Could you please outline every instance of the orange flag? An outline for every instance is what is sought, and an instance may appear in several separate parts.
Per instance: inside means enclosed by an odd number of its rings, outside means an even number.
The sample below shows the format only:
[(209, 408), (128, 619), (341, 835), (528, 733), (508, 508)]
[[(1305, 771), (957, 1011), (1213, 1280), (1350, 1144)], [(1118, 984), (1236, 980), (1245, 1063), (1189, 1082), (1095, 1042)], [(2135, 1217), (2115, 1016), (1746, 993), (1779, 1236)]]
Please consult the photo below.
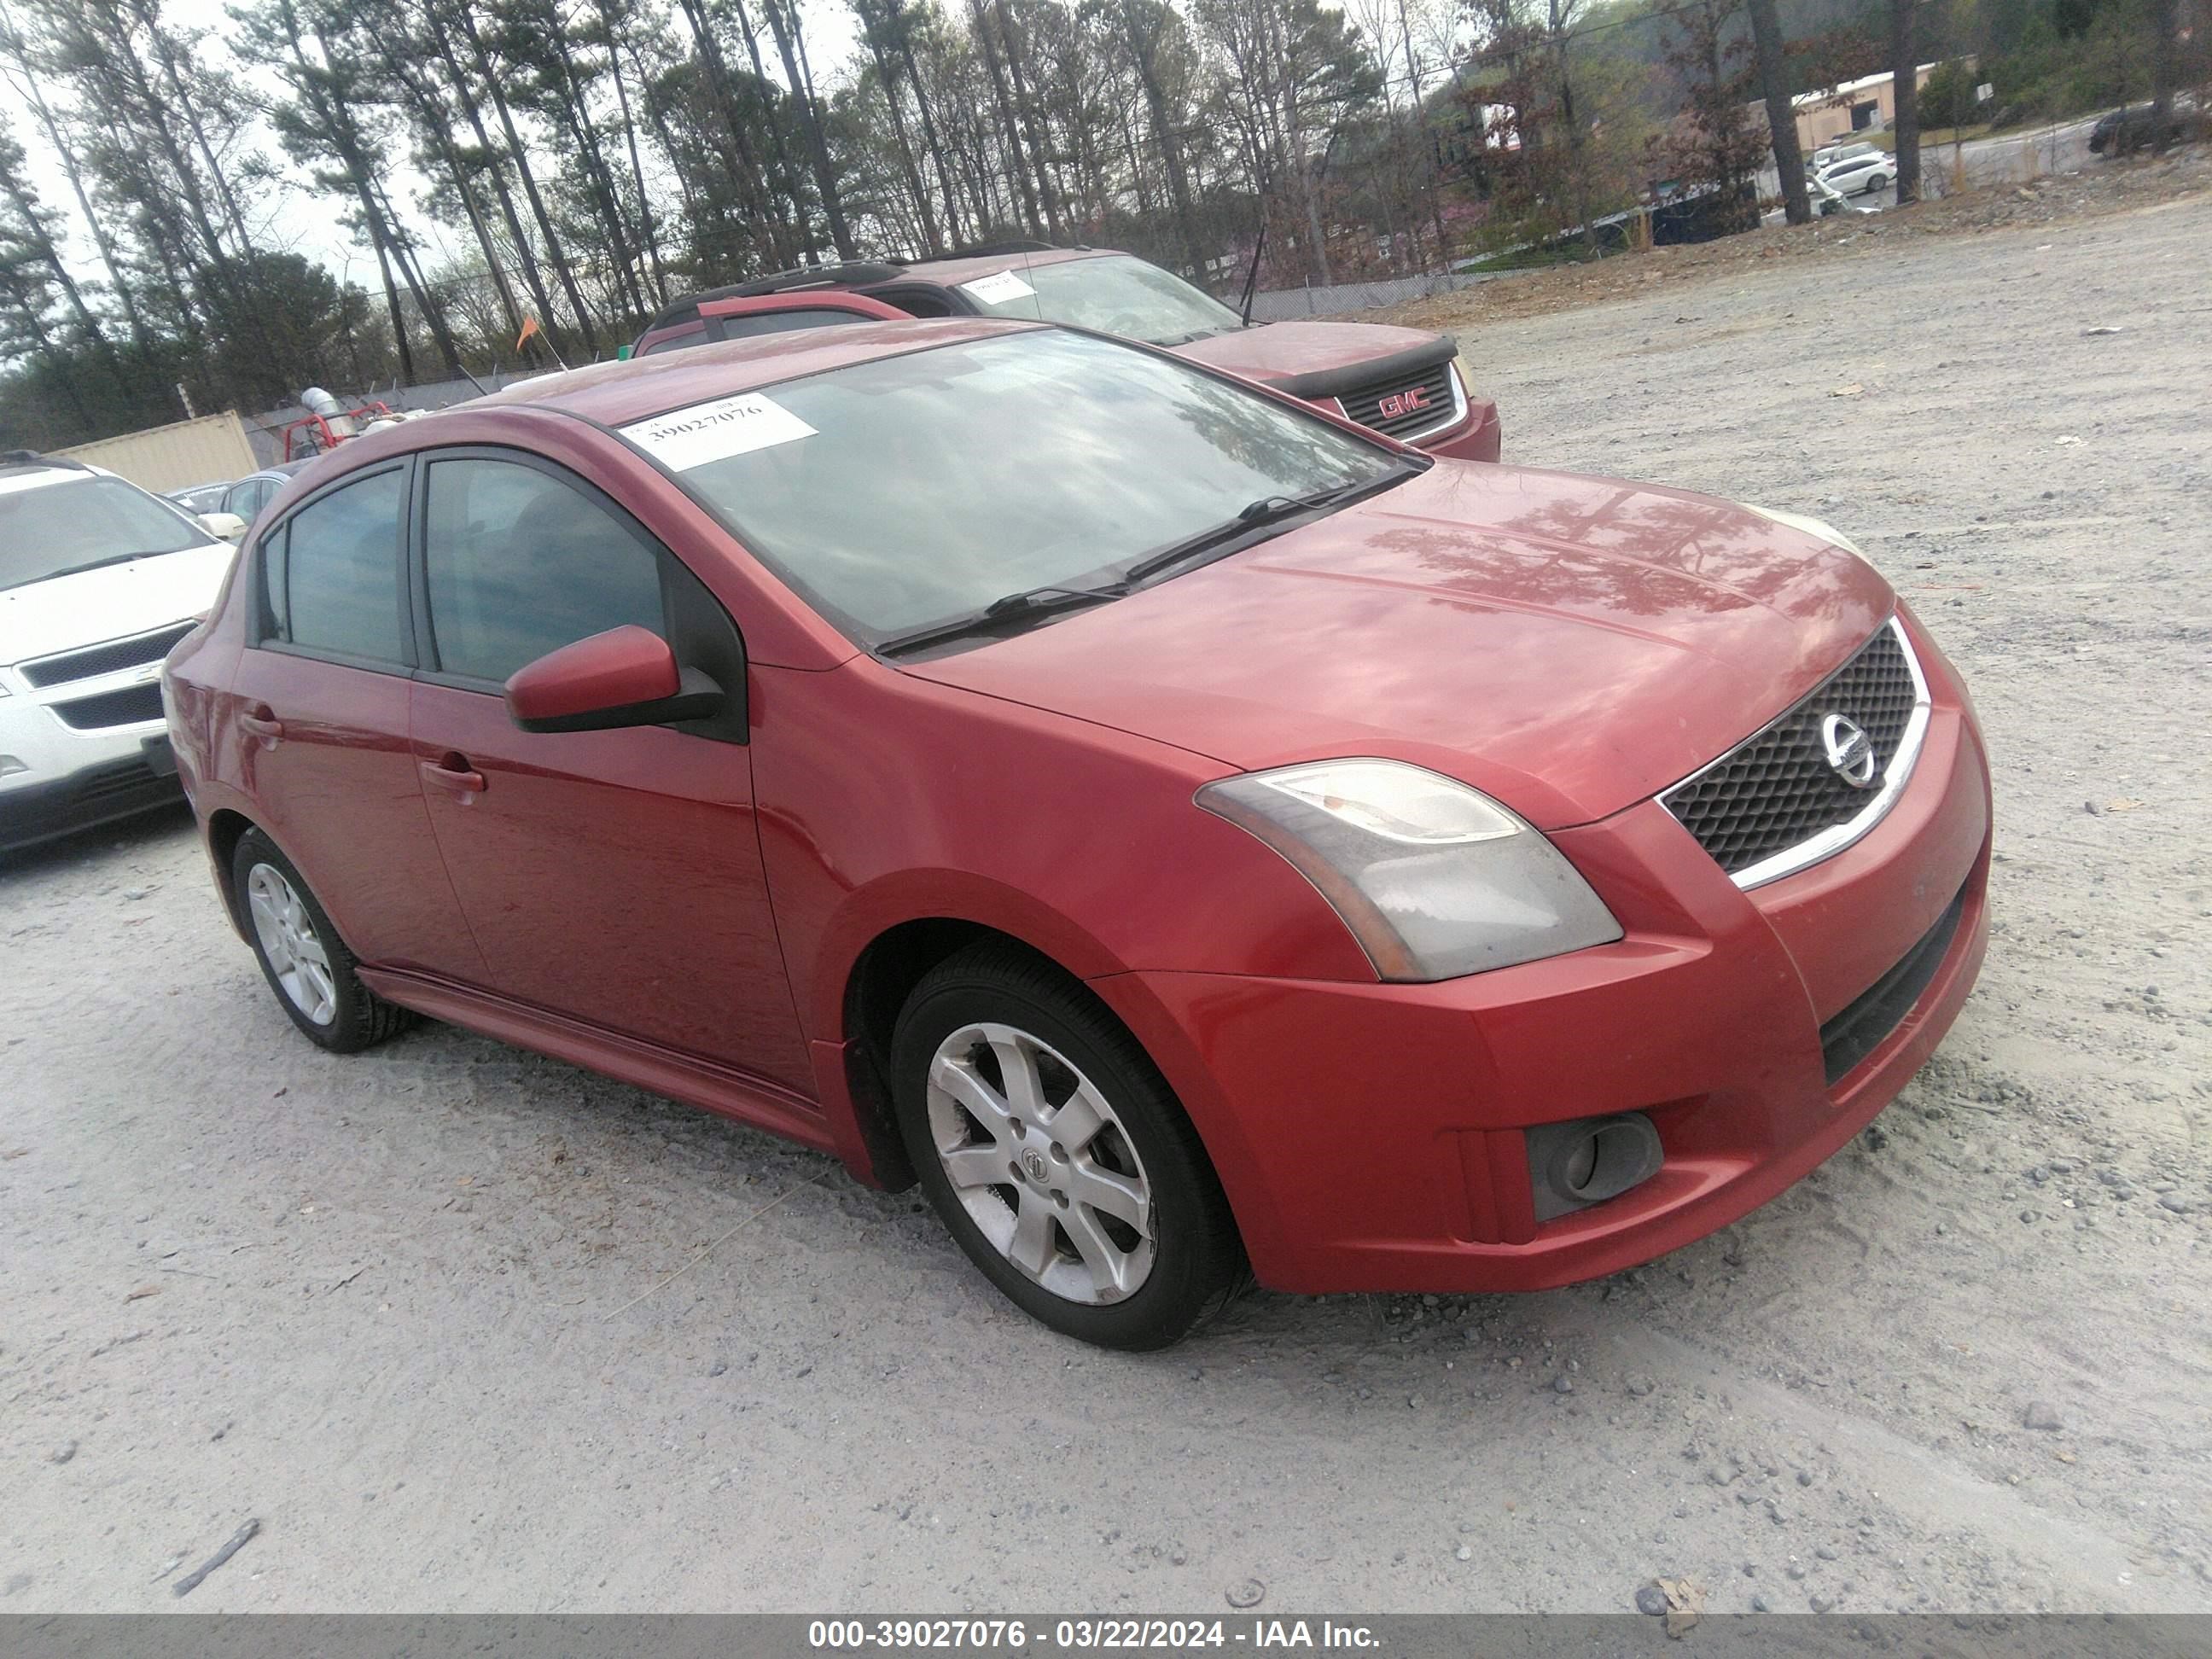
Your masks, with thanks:
[(527, 317), (517, 338), (516, 349), (520, 350), (533, 335), (540, 332), (539, 325), (535, 316)]

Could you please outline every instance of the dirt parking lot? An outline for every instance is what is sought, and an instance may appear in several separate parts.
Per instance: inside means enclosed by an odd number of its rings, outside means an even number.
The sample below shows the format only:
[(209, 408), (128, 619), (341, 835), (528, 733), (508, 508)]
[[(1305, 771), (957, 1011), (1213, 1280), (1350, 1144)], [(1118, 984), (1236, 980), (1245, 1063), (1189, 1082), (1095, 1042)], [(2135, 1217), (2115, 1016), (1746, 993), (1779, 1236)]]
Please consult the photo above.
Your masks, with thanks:
[(254, 1516), (261, 1532), (181, 1605), (195, 1609), (1216, 1609), (1261, 1593), (1263, 1609), (1621, 1610), (1655, 1574), (1696, 1579), (1713, 1609), (2212, 1609), (2212, 862), (2207, 504), (2212, 504), (2212, 195), (2142, 211), (1945, 237), (1863, 233), (1813, 258), (1735, 263), (1589, 307), (1463, 327), (1465, 356), (1504, 409), (1509, 459), (1657, 479), (1828, 516), (1854, 535), (1927, 618), (1973, 684), (1997, 770), (1995, 933), (1980, 989), (1929, 1068), (1863, 1138), (1789, 1195), (1711, 1240), (1615, 1279), (1529, 1297), (1244, 1297), (1178, 1350), (1137, 1359), (1080, 1349), (1026, 1322), (977, 1278), (914, 1196), (867, 1193), (826, 1160), (559, 1065), (436, 1025), (356, 1060), (326, 1058), (294, 1034), (222, 917), (181, 814), (76, 840), (0, 866), (5, 981), (0, 1084), (0, 1612), (172, 1607), (172, 1583)]

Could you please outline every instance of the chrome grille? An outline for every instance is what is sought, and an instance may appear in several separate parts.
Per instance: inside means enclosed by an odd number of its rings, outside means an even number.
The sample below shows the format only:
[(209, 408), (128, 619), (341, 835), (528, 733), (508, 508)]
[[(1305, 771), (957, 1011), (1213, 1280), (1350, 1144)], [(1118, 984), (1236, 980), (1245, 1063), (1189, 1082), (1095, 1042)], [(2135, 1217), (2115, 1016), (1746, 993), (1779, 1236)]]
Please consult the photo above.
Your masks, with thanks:
[[(1918, 742), (1913, 717), (1926, 694), (1894, 621), (1875, 634), (1846, 664), (1804, 699), (1714, 763), (1660, 796), (1660, 800), (1731, 877), (1739, 877), (1868, 813), (1877, 819), (1911, 766)], [(1853, 787), (1828, 763), (1820, 727), (1829, 714), (1840, 714), (1863, 728), (1873, 745), (1877, 766), (1869, 787)]]
[(173, 647), (198, 624), (187, 621), (153, 633), (114, 641), (20, 665), (19, 671), (31, 687), (43, 688), (108, 674), (125, 668), (163, 660)]
[[(1399, 440), (1429, 428), (1449, 417), (1455, 409), (1449, 358), (1413, 375), (1403, 374), (1340, 394), (1340, 401), (1349, 418)], [(1390, 414), (1382, 412), (1386, 400), (1401, 399)], [(1415, 392), (1420, 395), (1409, 404), (1402, 402)]]

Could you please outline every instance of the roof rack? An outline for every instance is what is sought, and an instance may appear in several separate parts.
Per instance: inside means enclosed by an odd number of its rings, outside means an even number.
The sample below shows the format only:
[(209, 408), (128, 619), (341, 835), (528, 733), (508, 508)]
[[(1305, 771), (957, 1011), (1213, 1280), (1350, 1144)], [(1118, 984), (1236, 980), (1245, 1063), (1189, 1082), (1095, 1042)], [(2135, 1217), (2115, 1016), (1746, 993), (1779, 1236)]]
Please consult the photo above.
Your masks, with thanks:
[(92, 468), (84, 463), (70, 458), (46, 455), (29, 449), (0, 450), (0, 469), (13, 470), (36, 468), (92, 471)]
[(939, 258), (987, 258), (1020, 252), (1053, 252), (1067, 251), (1063, 246), (1030, 239), (1009, 239), (1000, 240), (958, 246)]

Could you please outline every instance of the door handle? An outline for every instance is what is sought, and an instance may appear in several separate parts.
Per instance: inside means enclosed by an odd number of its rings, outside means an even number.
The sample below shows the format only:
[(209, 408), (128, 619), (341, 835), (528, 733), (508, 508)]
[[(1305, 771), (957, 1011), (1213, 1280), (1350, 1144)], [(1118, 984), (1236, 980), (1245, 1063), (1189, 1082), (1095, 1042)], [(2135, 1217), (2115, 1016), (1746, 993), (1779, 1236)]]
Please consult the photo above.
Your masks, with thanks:
[(438, 762), (425, 760), (419, 762), (420, 772), (426, 781), (466, 799), (483, 792), (488, 785), (482, 773), (471, 769), (465, 757), (450, 753)]
[(264, 704), (257, 704), (249, 711), (239, 716), (238, 723), (240, 728), (252, 735), (275, 742), (284, 735), (283, 723), (273, 717), (273, 712)]

